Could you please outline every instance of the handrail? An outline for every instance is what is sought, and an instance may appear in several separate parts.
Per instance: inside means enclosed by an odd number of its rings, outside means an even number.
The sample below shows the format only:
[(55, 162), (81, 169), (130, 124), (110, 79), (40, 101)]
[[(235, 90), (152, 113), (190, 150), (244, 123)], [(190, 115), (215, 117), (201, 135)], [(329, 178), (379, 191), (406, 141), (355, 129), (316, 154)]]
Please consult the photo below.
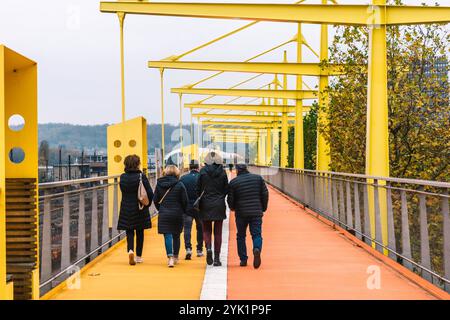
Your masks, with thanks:
[(39, 185), (39, 189), (45, 189), (61, 187), (74, 185), (79, 184), (94, 182), (98, 182), (107, 180), (111, 179), (115, 179), (120, 177), (120, 175), (113, 175), (109, 176), (105, 176), (88, 178), (72, 180), (67, 180), (54, 182), (40, 183)]
[(401, 178), (387, 177), (379, 176), (375, 176), (360, 174), (345, 173), (329, 171), (319, 171), (306, 169), (283, 168), (275, 166), (268, 167), (259, 165), (251, 165), (255, 167), (279, 169), (296, 172), (302, 172), (316, 174), (330, 175), (345, 176), (364, 179), (377, 180), (383, 180), (389, 182), (409, 184), (417, 184), (425, 186), (437, 187), (442, 188), (450, 188), (450, 183), (442, 181), (435, 181), (415, 179)]
[(446, 244), (450, 243), (450, 217), (448, 204), (450, 183), (441, 181), (432, 181), (415, 179), (397, 178), (335, 172), (250, 165), (248, 170), (259, 174), (270, 184), (296, 201), (351, 233), (361, 240), (373, 245), (376, 250), (382, 252), (428, 281), (450, 293), (450, 250)]

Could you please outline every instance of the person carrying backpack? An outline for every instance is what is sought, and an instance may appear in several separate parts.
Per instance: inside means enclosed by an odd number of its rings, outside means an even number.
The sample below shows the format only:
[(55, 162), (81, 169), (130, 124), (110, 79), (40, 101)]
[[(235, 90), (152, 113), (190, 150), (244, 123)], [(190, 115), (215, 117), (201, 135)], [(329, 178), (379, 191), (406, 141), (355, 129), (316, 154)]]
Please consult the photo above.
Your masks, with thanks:
[(191, 260), (192, 254), (191, 233), (193, 221), (195, 221), (197, 234), (196, 232), (197, 246), (196, 245), (197, 253), (197, 257), (203, 257), (203, 232), (202, 223), (196, 210), (194, 210), (193, 205), (197, 198), (196, 190), (197, 182), (199, 175), (199, 165), (196, 160), (192, 160), (189, 166), (190, 168), (190, 172), (182, 177), (181, 177), (180, 181), (185, 185), (187, 192), (189, 205), (188, 207), (187, 214), (184, 215), (184, 238), (186, 253), (185, 260)]

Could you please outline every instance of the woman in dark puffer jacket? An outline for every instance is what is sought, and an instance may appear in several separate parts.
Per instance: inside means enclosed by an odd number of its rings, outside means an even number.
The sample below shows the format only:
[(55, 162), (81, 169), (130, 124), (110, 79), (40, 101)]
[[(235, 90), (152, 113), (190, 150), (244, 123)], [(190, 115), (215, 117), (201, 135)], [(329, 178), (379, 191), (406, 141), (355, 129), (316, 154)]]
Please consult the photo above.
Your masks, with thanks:
[(158, 180), (153, 201), (159, 212), (158, 219), (158, 233), (164, 235), (166, 251), (168, 259), (168, 266), (172, 268), (178, 261), (178, 257), (180, 249), (180, 236), (183, 226), (183, 217), (186, 212), (188, 204), (187, 192), (183, 183), (179, 181), (180, 171), (175, 165), (168, 165), (164, 172), (164, 176), (159, 179)]
[[(144, 240), (144, 230), (152, 227), (149, 209), (153, 195), (153, 191), (147, 178), (140, 170), (140, 158), (136, 155), (129, 155), (124, 159), (125, 173), (120, 176), (120, 189), (122, 193), (120, 212), (117, 229), (120, 230), (126, 230), (127, 238), (127, 249), (129, 257), (129, 264), (132, 265), (143, 262), (142, 255)], [(141, 210), (139, 207), (138, 192), (139, 184), (141, 177), (149, 199), (150, 203)], [(136, 233), (136, 258), (134, 252), (134, 239)]]
[[(205, 166), (201, 169), (199, 177), (197, 181), (197, 196), (201, 196), (200, 207), (200, 216), (203, 226), (203, 236), (207, 250), (206, 260), (208, 265), (221, 266), (220, 256), (222, 241), (222, 234), (223, 220), (227, 219), (226, 210), (225, 198), (228, 192), (228, 178), (223, 166), (223, 161), (219, 154), (215, 152), (210, 152), (205, 159)], [(212, 253), (212, 235), (214, 235), (214, 259)]]

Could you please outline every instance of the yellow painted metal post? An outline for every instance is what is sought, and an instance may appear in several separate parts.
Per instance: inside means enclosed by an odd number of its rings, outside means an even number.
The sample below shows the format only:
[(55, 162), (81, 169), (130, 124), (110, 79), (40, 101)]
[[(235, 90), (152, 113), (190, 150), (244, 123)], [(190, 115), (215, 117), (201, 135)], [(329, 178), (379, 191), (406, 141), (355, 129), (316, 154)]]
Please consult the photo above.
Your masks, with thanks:
[[(316, 163), (316, 169), (320, 171), (328, 171), (330, 164), (331, 160), (330, 155), (330, 147), (325, 139), (323, 134), (319, 128), (327, 125), (327, 113), (329, 101), (329, 98), (325, 91), (328, 86), (328, 76), (322, 75), (319, 79), (319, 104), (320, 106), (318, 114), (317, 146)], [(321, 27), (320, 58), (321, 62), (328, 59), (328, 24), (322, 24)], [(322, 0), (322, 4), (327, 4), (327, 0)]]
[[(37, 63), (4, 46), (0, 45), (0, 156), (0, 296), (0, 300), (11, 299), (14, 291), (12, 287), (13, 283), (6, 284), (6, 273), (16, 275), (14, 270), (8, 270), (6, 263), (8, 257), (19, 254), (30, 263), (35, 263), (35, 269), (22, 280), (30, 282), (31, 292), (24, 290), (24, 294), (31, 293), (31, 299), (39, 299), (39, 292), (36, 296), (36, 288), (39, 288), (39, 278), (33, 277), (35, 273), (39, 274), (39, 234), (38, 181), (38, 113), (37, 106), (38, 102), (37, 91)], [(33, 182), (36, 186), (33, 196), (35, 202), (32, 206), (24, 202), (24, 214), (29, 215), (31, 221), (27, 222), (29, 231), (33, 233), (32, 237), (25, 244), (29, 253), (25, 256), (17, 251), (24, 251), (15, 248), (17, 239), (11, 239), (10, 246), (7, 253), (6, 243), (8, 236), (6, 209), (6, 198), (7, 192), (6, 183), (10, 179), (26, 179)], [(20, 119), (22, 123), (13, 123)]]
[(180, 103), (179, 108), (180, 116), (179, 114), (180, 120), (180, 137), (179, 135), (180, 145), (181, 157), (180, 168), (183, 168), (184, 166), (184, 157), (183, 138), (183, 124), (182, 113), (183, 107), (182, 98), (182, 94), (179, 94), (179, 99)]
[[(389, 143), (388, 120), (387, 76), (386, 30), (386, 25), (377, 25), (375, 20), (375, 25), (371, 26), (369, 30), (369, 45), (368, 88), (366, 150), (366, 175), (389, 177)], [(382, 241), (384, 245), (388, 244), (387, 212), (386, 193), (383, 188), (379, 188), (379, 203), (381, 222)], [(371, 231), (372, 238), (375, 238), (376, 225), (374, 203), (374, 192), (373, 188), (369, 188), (369, 208)], [(373, 0), (373, 5), (386, 5), (386, 0)], [(388, 252), (384, 250), (386, 256)], [(371, 244), (375, 247), (375, 243)]]
[[(147, 123), (145, 118), (141, 117), (137, 117), (117, 124), (108, 126), (107, 131), (107, 144), (108, 166), (108, 175), (119, 175), (123, 173), (124, 169), (124, 165), (123, 161), (127, 155), (135, 154), (139, 156), (141, 160), (141, 166), (144, 172), (148, 170), (147, 166), (148, 162), (147, 133)], [(110, 187), (108, 196), (109, 202), (109, 217), (110, 227), (117, 227), (112, 225), (113, 217), (114, 189)], [(120, 202), (121, 193), (119, 193), (119, 200)], [(110, 180), (110, 184), (115, 181)]]
[(121, 88), (122, 110), (122, 122), (126, 121), (125, 100), (125, 75), (124, 48), (124, 29), (125, 13), (121, 12), (117, 13), (119, 19), (120, 27), (120, 44), (121, 66)]
[(192, 113), (192, 107), (190, 110), (190, 141), (191, 145), (190, 150), (190, 160), (193, 160), (195, 156), (194, 143), (195, 143), (194, 134), (194, 129)]
[(273, 165), (272, 164), (272, 132), (270, 128), (268, 128), (267, 131), (266, 149), (266, 153), (267, 159), (266, 164), (269, 166)]
[[(303, 101), (297, 98), (296, 103), (294, 138), (294, 168), (299, 169), (304, 169), (304, 148), (303, 125)], [(298, 25), (297, 48), (297, 62), (302, 64), (302, 47), (303, 43), (302, 38), (302, 28), (300, 22)], [(302, 85), (303, 79), (301, 75), (298, 75), (296, 81), (296, 90), (302, 90)]]
[(161, 109), (161, 144), (162, 164), (163, 169), (165, 166), (165, 131), (164, 110), (164, 70), (162, 67), (160, 70), (160, 89)]
[[(6, 278), (6, 207), (6, 199), (5, 195), (6, 181), (6, 174), (5, 170), (6, 160), (4, 156), (6, 152), (6, 148), (4, 138), (0, 142), (0, 215), (0, 300), (6, 300), (8, 298), (11, 288), (11, 284), (7, 287)], [(5, 66), (4, 47), (0, 46), (0, 127), (2, 131), (6, 130), (5, 111), (5, 90), (6, 92), (5, 83)]]
[[(289, 150), (288, 145), (288, 113), (286, 112), (282, 112), (282, 121), (280, 151), (280, 167), (285, 168), (287, 167), (288, 163), (288, 154)], [(283, 77), (283, 90), (287, 90), (288, 86), (288, 79), (286, 74), (284, 74)], [(284, 51), (283, 62), (287, 63), (287, 53), (288, 52)], [(283, 99), (283, 105), (287, 105), (287, 99)]]

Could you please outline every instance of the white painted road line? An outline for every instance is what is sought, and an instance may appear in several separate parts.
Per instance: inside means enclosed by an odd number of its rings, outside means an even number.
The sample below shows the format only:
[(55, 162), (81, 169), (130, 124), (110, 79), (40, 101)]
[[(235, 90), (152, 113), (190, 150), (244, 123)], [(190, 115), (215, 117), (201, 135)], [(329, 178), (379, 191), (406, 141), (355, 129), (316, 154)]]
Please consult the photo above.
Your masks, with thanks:
[(227, 300), (227, 276), (228, 254), (229, 232), (229, 220), (230, 212), (227, 208), (227, 219), (223, 221), (222, 240), (222, 245), (220, 258), (222, 263), (222, 267), (216, 267), (207, 265), (201, 293), (200, 300)]

